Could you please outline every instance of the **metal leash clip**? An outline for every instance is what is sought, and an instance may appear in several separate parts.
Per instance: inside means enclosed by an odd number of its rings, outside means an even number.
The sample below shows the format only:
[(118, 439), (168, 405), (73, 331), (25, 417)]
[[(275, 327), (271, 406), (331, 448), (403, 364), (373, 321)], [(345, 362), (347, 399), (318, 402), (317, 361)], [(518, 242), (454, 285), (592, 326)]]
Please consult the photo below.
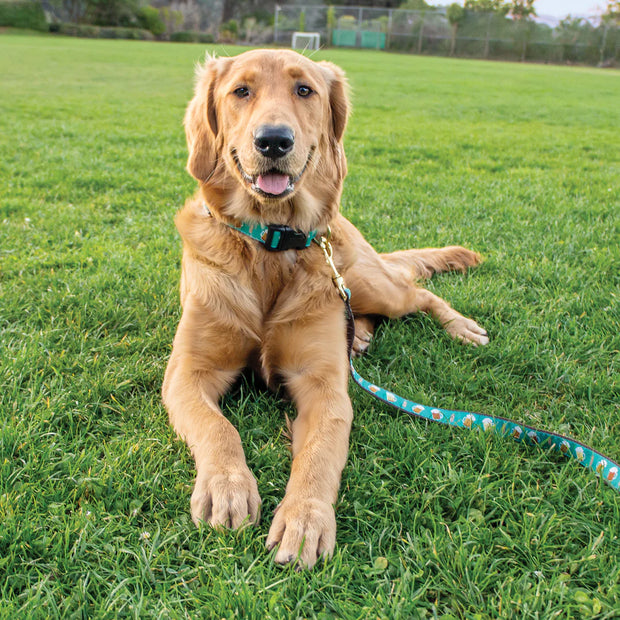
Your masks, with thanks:
[(331, 229), (327, 226), (327, 236), (321, 236), (319, 241), (317, 242), (324, 254), (326, 261), (333, 273), (332, 280), (340, 295), (344, 302), (348, 301), (350, 297), (350, 293), (345, 286), (343, 277), (339, 273), (333, 261), (333, 249), (330, 242), (331, 236)]

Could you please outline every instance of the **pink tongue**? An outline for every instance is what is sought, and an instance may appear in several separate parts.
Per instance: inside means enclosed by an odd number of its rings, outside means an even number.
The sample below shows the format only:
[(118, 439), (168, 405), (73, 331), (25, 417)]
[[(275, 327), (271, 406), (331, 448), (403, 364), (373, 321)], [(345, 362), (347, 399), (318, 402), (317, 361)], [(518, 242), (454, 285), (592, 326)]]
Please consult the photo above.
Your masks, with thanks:
[(279, 174), (269, 174), (265, 175), (259, 175), (257, 179), (257, 185), (263, 192), (274, 195), (282, 194), (288, 187), (289, 183), (289, 178), (287, 175)]

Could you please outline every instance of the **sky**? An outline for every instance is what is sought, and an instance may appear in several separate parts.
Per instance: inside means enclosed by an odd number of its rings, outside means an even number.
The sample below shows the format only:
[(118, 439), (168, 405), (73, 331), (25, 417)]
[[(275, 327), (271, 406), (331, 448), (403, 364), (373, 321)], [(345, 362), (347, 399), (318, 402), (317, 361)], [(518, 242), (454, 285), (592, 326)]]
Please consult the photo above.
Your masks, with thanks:
[[(600, 15), (604, 10), (607, 5), (607, 0), (535, 0), (534, 8), (539, 16), (550, 16), (562, 18), (570, 14), (574, 16), (581, 15), (589, 16), (590, 15)], [(446, 0), (431, 2), (431, 4), (444, 5), (450, 3)], [(459, 4), (463, 4), (462, 0)]]
[(536, 0), (534, 6), (538, 15), (549, 15), (557, 17), (563, 17), (569, 14), (576, 15), (583, 15), (600, 14), (607, 3), (603, 0)]

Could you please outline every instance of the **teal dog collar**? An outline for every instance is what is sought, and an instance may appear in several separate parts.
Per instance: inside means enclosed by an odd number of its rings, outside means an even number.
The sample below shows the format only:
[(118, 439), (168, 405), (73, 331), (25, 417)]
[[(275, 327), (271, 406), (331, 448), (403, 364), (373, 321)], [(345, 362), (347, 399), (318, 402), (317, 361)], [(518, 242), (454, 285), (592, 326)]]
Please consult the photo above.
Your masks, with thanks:
[[(226, 223), (227, 226), (242, 233), (263, 244), (266, 250), (275, 252), (284, 251), (292, 249), (297, 250), (304, 249), (310, 246), (318, 233), (315, 229), (307, 234), (300, 231), (284, 225), (271, 224), (264, 226), (257, 223), (245, 223), (239, 227)], [(203, 206), (207, 214), (211, 215), (206, 203)]]

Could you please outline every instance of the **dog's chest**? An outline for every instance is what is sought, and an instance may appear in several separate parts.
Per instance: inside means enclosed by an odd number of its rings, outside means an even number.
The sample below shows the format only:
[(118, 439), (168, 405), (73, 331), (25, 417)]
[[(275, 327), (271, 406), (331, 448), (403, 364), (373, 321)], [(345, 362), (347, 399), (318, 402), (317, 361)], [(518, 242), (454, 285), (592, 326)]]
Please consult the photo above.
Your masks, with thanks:
[(294, 249), (278, 253), (270, 253), (265, 256), (263, 260), (259, 261), (256, 265), (253, 279), (256, 292), (261, 300), (261, 304), (264, 315), (269, 314), (291, 281), (296, 277), (299, 266), (297, 253)]

